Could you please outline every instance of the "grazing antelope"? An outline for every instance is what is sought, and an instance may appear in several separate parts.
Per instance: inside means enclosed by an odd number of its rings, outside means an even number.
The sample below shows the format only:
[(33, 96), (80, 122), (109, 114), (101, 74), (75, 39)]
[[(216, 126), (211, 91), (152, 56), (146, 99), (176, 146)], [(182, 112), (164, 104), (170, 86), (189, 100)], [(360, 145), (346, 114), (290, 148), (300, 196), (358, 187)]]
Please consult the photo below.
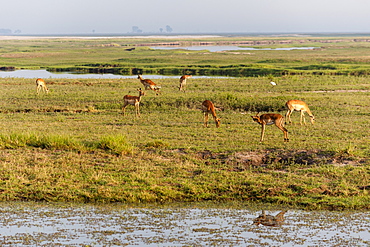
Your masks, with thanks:
[(217, 118), (214, 105), (211, 101), (207, 100), (205, 100), (202, 104), (202, 110), (204, 113), (204, 126), (207, 127), (208, 127), (208, 116), (209, 112), (213, 116), (217, 129), (220, 125), (220, 118)]
[(40, 78), (36, 79), (36, 91), (38, 95), (41, 90), (45, 93), (48, 93), (49, 91), (44, 80)]
[(253, 120), (254, 121), (258, 123), (262, 126), (261, 137), (260, 142), (263, 142), (265, 130), (266, 125), (270, 125), (275, 124), (284, 134), (284, 141), (287, 142), (289, 141), (288, 136), (288, 131), (284, 126), (284, 118), (282, 115), (278, 114), (268, 113), (270, 114), (263, 114), (259, 116), (257, 115), (260, 113), (257, 113), (256, 116), (251, 116)]
[(155, 91), (157, 96), (161, 87), (157, 85), (152, 81), (149, 79), (143, 79), (141, 75), (138, 75), (138, 78), (143, 85), (144, 85), (146, 91), (147, 90), (149, 89)]
[(125, 114), (125, 108), (128, 106), (126, 105), (131, 105), (135, 106), (136, 111), (135, 112), (136, 116), (139, 116), (140, 118), (139, 106), (141, 99), (141, 98), (144, 94), (144, 92), (140, 88), (136, 90), (139, 91), (139, 96), (137, 96), (125, 95), (123, 99), (124, 99), (124, 104), (122, 108), (123, 114), (124, 116)]
[(185, 89), (186, 83), (187, 78), (191, 78), (193, 76), (191, 75), (184, 75), (180, 77), (180, 82), (179, 91), (182, 91), (182, 89), (185, 93)]
[(286, 114), (286, 121), (289, 121), (287, 122), (292, 123), (290, 116), (295, 111), (300, 111), (301, 115), (300, 116), (300, 123), (302, 126), (302, 118), (304, 122), (305, 125), (306, 123), (304, 116), (304, 112), (308, 112), (307, 113), (310, 117), (311, 123), (314, 124), (314, 119), (315, 121), (314, 115), (313, 115), (305, 102), (298, 100), (290, 100), (286, 102), (286, 106), (288, 109), (287, 113)]

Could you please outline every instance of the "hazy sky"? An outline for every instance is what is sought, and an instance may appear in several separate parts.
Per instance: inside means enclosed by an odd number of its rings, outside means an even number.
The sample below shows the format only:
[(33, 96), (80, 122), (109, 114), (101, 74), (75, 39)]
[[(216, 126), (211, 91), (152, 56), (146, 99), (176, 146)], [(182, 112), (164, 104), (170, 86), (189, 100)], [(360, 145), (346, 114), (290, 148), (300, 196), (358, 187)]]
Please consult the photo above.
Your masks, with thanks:
[(112, 33), (116, 34), (132, 32), (132, 26), (138, 26), (144, 33), (159, 32), (160, 28), (166, 29), (167, 24), (173, 29), (173, 33), (253, 32), (366, 32), (370, 32), (369, 0), (129, 0), (0, 0), (0, 29), (21, 30), (21, 34), (91, 34), (92, 32), (106, 34)]

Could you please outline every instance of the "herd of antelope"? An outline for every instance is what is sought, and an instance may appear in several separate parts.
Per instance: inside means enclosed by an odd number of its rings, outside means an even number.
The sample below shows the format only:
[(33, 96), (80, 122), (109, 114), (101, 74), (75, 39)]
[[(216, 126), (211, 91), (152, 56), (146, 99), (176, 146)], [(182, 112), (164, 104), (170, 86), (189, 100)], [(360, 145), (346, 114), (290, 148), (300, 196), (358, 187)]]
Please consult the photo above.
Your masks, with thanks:
[[(263, 142), (264, 138), (265, 130), (266, 125), (273, 125), (273, 124), (283, 132), (284, 136), (284, 141), (287, 142), (289, 141), (288, 134), (288, 130), (284, 126), (284, 118), (281, 114), (271, 113), (263, 114), (259, 116), (259, 112), (255, 116), (251, 116), (254, 121), (262, 126), (260, 142)], [(300, 100), (288, 100), (285, 105), (288, 110), (285, 116), (285, 123), (292, 123), (291, 118), (291, 114), (295, 111), (300, 112), (300, 123), (302, 126), (302, 120), (305, 125), (306, 123), (304, 113), (306, 113), (309, 115), (311, 123), (314, 124), (315, 119), (307, 104)], [(217, 128), (220, 127), (221, 119), (217, 117), (216, 112), (216, 108), (212, 102), (206, 99), (202, 104), (202, 110), (204, 114), (204, 126), (208, 127), (209, 114), (211, 114), (213, 118)], [(139, 92), (139, 96), (126, 95), (123, 97), (124, 103), (122, 107), (123, 116), (125, 113), (125, 108), (129, 105), (135, 106), (135, 113), (136, 117), (140, 117), (139, 107), (141, 99), (145, 94), (143, 90), (140, 88), (136, 90)], [(138, 75), (138, 78), (143, 85), (146, 90), (152, 90), (156, 92), (156, 95), (159, 95), (161, 87), (149, 79), (143, 79), (141, 75)], [(36, 93), (38, 94), (42, 91), (47, 94), (49, 91), (44, 80), (39, 77), (36, 81)], [(184, 75), (180, 77), (180, 83), (179, 90), (185, 92), (186, 80), (193, 76), (189, 75)]]

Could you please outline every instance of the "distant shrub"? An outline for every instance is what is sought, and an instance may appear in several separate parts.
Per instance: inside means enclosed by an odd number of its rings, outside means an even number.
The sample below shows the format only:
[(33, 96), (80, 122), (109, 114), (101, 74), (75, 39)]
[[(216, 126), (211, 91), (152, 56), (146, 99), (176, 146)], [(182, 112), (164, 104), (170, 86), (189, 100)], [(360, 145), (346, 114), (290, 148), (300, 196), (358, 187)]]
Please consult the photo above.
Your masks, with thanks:
[(295, 69), (302, 70), (336, 70), (337, 68), (336, 66), (330, 65), (307, 65), (303, 66), (293, 68)]

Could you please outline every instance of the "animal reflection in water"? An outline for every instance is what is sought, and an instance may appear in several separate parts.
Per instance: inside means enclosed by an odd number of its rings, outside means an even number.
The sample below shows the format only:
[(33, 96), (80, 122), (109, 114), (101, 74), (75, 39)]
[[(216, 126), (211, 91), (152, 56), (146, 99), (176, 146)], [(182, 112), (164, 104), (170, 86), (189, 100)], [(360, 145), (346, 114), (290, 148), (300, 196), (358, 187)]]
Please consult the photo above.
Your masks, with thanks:
[(270, 215), (266, 215), (265, 211), (263, 210), (261, 215), (256, 218), (253, 222), (253, 225), (257, 225), (261, 224), (267, 226), (281, 226), (284, 222), (284, 214), (288, 211), (282, 211), (275, 216)]

